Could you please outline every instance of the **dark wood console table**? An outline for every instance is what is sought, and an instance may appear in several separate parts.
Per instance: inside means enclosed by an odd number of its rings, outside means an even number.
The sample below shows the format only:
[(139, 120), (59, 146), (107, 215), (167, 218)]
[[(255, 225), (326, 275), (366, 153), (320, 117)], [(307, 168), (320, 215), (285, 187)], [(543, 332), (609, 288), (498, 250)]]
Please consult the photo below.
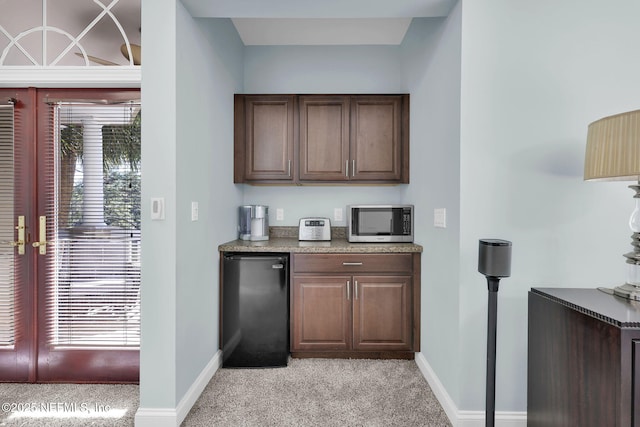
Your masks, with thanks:
[(640, 302), (630, 301), (593, 289), (547, 288), (532, 288), (528, 297), (528, 426), (593, 426), (640, 427)]

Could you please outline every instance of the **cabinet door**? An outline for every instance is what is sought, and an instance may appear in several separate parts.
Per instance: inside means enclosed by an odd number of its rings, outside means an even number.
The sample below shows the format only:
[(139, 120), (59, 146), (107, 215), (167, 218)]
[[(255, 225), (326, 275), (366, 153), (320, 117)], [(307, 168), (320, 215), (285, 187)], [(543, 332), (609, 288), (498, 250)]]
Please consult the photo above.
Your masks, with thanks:
[(294, 96), (245, 96), (244, 101), (245, 127), (244, 131), (245, 149), (245, 180), (266, 180), (293, 181), (294, 163)]
[(411, 326), (412, 322), (411, 301), (411, 276), (354, 276), (353, 325), (353, 339), (354, 349), (359, 350), (381, 351), (390, 350), (411, 350)]
[[(361, 181), (393, 181), (402, 182), (403, 174), (403, 165), (402, 122), (403, 96), (356, 96), (351, 99), (351, 123), (350, 130), (351, 148), (350, 157), (351, 161), (350, 170), (351, 179)], [(404, 166), (408, 169), (408, 160)]]
[(292, 346), (291, 351), (310, 350), (347, 350), (351, 348), (351, 315), (350, 276), (298, 276), (293, 278), (292, 303)]
[(318, 181), (344, 181), (348, 179), (349, 131), (349, 98), (344, 96), (301, 96), (299, 101), (300, 115), (300, 179)]

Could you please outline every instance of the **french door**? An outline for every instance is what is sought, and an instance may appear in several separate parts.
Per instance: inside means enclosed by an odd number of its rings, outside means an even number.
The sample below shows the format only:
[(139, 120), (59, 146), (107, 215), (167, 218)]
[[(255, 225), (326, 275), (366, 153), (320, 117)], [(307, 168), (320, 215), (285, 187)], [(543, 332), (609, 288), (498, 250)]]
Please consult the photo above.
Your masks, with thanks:
[(32, 89), (0, 89), (0, 381), (57, 382), (137, 382), (139, 374), (140, 197), (140, 107), (138, 90), (92, 90)]

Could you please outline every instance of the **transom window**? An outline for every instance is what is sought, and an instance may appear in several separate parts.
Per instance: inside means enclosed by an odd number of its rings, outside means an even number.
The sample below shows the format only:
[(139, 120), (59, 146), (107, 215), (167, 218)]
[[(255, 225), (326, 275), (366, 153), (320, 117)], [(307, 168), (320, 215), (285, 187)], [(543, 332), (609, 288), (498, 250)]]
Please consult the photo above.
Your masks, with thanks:
[(0, 66), (26, 66), (43, 67), (66, 66), (132, 66), (140, 65), (140, 42), (141, 0), (0, 0)]

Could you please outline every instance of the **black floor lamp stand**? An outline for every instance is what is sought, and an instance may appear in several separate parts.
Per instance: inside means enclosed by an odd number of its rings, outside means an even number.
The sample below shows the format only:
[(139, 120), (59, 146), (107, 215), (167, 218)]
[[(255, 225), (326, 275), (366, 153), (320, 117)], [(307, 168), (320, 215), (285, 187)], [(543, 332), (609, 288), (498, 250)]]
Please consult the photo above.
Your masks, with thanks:
[(486, 427), (493, 427), (495, 424), (495, 382), (496, 360), (496, 346), (497, 324), (497, 299), (499, 284), (499, 278), (493, 277), (487, 277), (488, 295), (488, 317), (487, 340), (487, 354), (486, 377)]
[(497, 300), (500, 278), (510, 276), (511, 253), (511, 242), (505, 240), (493, 239), (482, 239), (479, 243), (478, 271), (486, 276), (488, 291), (488, 312), (487, 345), (486, 386), (486, 402), (485, 421), (486, 427), (494, 427), (495, 423), (495, 392), (496, 358), (497, 312)]

